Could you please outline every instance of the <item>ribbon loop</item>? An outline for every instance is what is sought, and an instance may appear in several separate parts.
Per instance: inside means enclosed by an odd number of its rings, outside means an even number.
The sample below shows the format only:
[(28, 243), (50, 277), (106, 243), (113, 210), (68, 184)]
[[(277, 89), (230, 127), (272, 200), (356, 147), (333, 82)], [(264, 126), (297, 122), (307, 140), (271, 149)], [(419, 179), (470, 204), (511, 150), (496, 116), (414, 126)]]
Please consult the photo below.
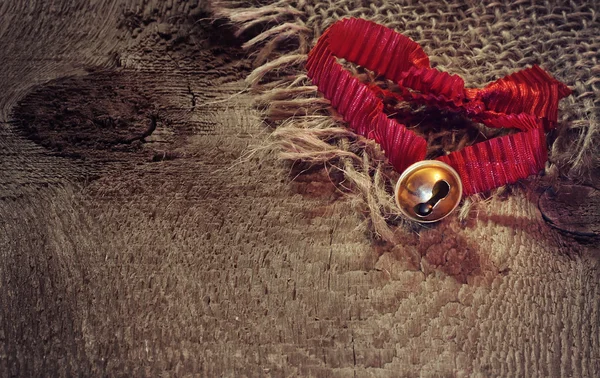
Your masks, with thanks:
[(400, 173), (410, 165), (425, 158), (426, 140), (384, 114), (382, 101), (376, 94), (391, 94), (361, 82), (337, 62), (337, 58), (342, 58), (366, 68), (399, 84), (401, 100), (423, 103), (430, 106), (461, 112), (475, 121), (494, 128), (516, 128), (522, 132), (488, 140), (438, 158), (453, 167), (460, 175), (464, 188), (463, 194), (468, 195), (489, 190), (527, 177), (540, 171), (547, 160), (547, 150), (544, 131), (555, 126), (558, 118), (558, 101), (572, 93), (567, 86), (553, 78), (537, 65), (514, 73), (489, 84), (482, 89), (466, 88), (462, 77), (430, 68), (429, 58), (420, 45), (403, 35), (383, 26), (363, 19), (352, 18), (338, 21), (324, 33), (309, 54), (307, 64), (308, 75), (343, 118), (356, 133), (374, 140), (380, 144), (393, 167)]

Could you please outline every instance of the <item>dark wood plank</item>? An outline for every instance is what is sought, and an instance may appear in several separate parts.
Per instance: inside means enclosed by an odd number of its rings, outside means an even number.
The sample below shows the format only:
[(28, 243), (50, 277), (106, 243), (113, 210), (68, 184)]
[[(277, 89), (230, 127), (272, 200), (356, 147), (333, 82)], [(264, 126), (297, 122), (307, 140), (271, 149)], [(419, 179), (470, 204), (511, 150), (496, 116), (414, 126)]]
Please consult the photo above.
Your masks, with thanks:
[[(265, 140), (267, 133), (242, 80), (249, 66), (227, 29), (205, 20), (206, 10), (187, 1), (77, 1), (0, 3), (0, 17), (7, 25), (0, 34), (3, 68), (0, 74), (0, 350), (0, 376), (186, 376), (492, 376), (506, 374), (541, 376), (594, 376), (599, 374), (599, 260), (590, 248), (560, 236), (540, 219), (535, 199), (517, 191), (508, 198), (479, 203), (465, 226), (450, 218), (415, 235), (401, 233), (401, 245), (384, 245), (374, 240), (360, 212), (319, 170), (290, 183), (289, 168), (278, 164), (273, 155), (247, 155), (248, 148)], [(154, 130), (150, 129), (153, 114), (158, 116)]]

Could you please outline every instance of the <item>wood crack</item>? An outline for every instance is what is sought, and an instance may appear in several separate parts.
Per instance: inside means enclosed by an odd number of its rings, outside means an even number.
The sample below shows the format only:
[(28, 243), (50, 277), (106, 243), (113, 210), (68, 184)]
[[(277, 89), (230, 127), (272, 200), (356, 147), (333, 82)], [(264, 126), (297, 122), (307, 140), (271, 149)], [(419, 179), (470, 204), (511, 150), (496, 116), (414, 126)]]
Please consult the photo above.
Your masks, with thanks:
[(354, 373), (354, 377), (356, 377), (356, 356), (354, 340), (354, 335), (352, 335), (351, 341), (353, 357)]
[(190, 83), (188, 81), (187, 86), (188, 92), (191, 96), (191, 111), (195, 110), (196, 104), (196, 96), (194, 92), (191, 87)]
[[(196, 106), (196, 99), (197, 97), (192, 89), (190, 81), (186, 74), (186, 80), (188, 94), (191, 96), (191, 107), (190, 111), (194, 111)], [(175, 58), (169, 53), (167, 52), (166, 54), (171, 60), (174, 63), (178, 70), (182, 70), (179, 64)]]
[(331, 265), (333, 249), (332, 246), (334, 229), (333, 227), (330, 231), (329, 240), (329, 254), (327, 266), (328, 277), (327, 282), (328, 291), (332, 290), (331, 289), (330, 285), (331, 275)]

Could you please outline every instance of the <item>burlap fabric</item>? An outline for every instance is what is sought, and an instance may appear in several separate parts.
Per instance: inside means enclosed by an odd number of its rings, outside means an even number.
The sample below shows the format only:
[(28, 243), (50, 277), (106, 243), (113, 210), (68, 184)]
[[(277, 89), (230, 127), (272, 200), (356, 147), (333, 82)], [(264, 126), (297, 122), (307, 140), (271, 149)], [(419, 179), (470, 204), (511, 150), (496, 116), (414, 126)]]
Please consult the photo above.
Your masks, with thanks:
[[(600, 30), (594, 3), (547, 2), (543, 4), (519, 1), (477, 3), (444, 1), (368, 1), (326, 1), (282, 1), (253, 6), (220, 2), (214, 4), (215, 13), (229, 19), (238, 26), (240, 35), (250, 35), (244, 46), (255, 56), (256, 70), (246, 79), (262, 96), (258, 103), (264, 107), (265, 118), (279, 122), (272, 136), (272, 147), (281, 152), (279, 156), (289, 161), (323, 165), (344, 171), (347, 186), (352, 185), (355, 193), (360, 194), (359, 209), (365, 210), (376, 234), (389, 241), (398, 242), (393, 230), (398, 222), (398, 214), (389, 192), (398, 175), (390, 169), (378, 148), (372, 143), (356, 136), (344, 128), (344, 124), (307, 78), (303, 67), (308, 51), (325, 29), (337, 20), (347, 17), (361, 17), (383, 24), (408, 36), (420, 44), (430, 57), (432, 66), (463, 77), (467, 86), (479, 87), (510, 73), (537, 63), (573, 89), (573, 95), (560, 103), (559, 128), (549, 136), (550, 159), (546, 171), (551, 181), (562, 175), (577, 179), (591, 179), (592, 168), (598, 165), (598, 112), (600, 101), (598, 86), (598, 34)], [(427, 137), (429, 157), (433, 157), (500, 134), (500, 130), (493, 130), (426, 110), (418, 116), (401, 105), (390, 109), (391, 115)], [(467, 216), (472, 202), (481, 197), (475, 196), (466, 200), (459, 215), (462, 220)], [(379, 81), (371, 73), (354, 70), (364, 80)]]

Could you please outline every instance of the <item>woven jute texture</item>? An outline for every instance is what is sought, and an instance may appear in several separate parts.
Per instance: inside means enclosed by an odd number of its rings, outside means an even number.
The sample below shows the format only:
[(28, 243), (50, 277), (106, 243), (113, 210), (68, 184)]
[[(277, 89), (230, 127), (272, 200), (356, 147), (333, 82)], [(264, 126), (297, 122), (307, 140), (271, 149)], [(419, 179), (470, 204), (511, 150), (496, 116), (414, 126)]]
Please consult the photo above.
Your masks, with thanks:
[[(418, 42), (430, 56), (432, 67), (462, 76), (467, 86), (480, 87), (494, 80), (537, 63), (573, 89), (573, 95), (560, 102), (559, 127), (548, 136), (550, 157), (545, 176), (551, 180), (563, 177), (579, 180), (589, 180), (598, 162), (598, 111), (600, 104), (598, 52), (600, 28), (597, 3), (593, 2), (550, 2), (518, 1), (491, 2), (429, 1), (362, 1), (341, 0), (324, 2), (305, 0), (294, 2), (284, 1), (259, 4), (220, 2), (212, 4), (216, 16), (227, 18), (237, 26), (239, 35), (246, 37), (245, 47), (253, 56), (256, 67), (246, 80), (260, 95), (258, 103), (264, 111), (264, 118), (274, 122), (275, 128), (269, 146), (280, 153), (280, 157), (295, 163), (324, 164), (330, 172), (343, 171), (346, 186), (352, 186), (352, 192), (359, 194), (357, 203), (367, 214), (375, 232), (386, 240), (395, 241), (390, 225), (398, 220), (390, 189), (398, 176), (389, 166), (378, 147), (350, 132), (306, 76), (304, 65), (308, 52), (325, 29), (338, 20), (347, 17), (360, 17), (380, 23), (398, 31)], [(415, 131), (425, 136), (428, 142), (428, 156), (433, 157), (500, 134), (479, 125), (475, 125), (427, 110), (412, 113), (401, 106), (389, 110), (400, 122), (414, 127)], [(377, 81), (373, 74), (359, 69), (354, 71), (365, 81)], [(466, 200), (459, 216), (463, 217), (468, 213), (469, 205), (477, 196)]]

